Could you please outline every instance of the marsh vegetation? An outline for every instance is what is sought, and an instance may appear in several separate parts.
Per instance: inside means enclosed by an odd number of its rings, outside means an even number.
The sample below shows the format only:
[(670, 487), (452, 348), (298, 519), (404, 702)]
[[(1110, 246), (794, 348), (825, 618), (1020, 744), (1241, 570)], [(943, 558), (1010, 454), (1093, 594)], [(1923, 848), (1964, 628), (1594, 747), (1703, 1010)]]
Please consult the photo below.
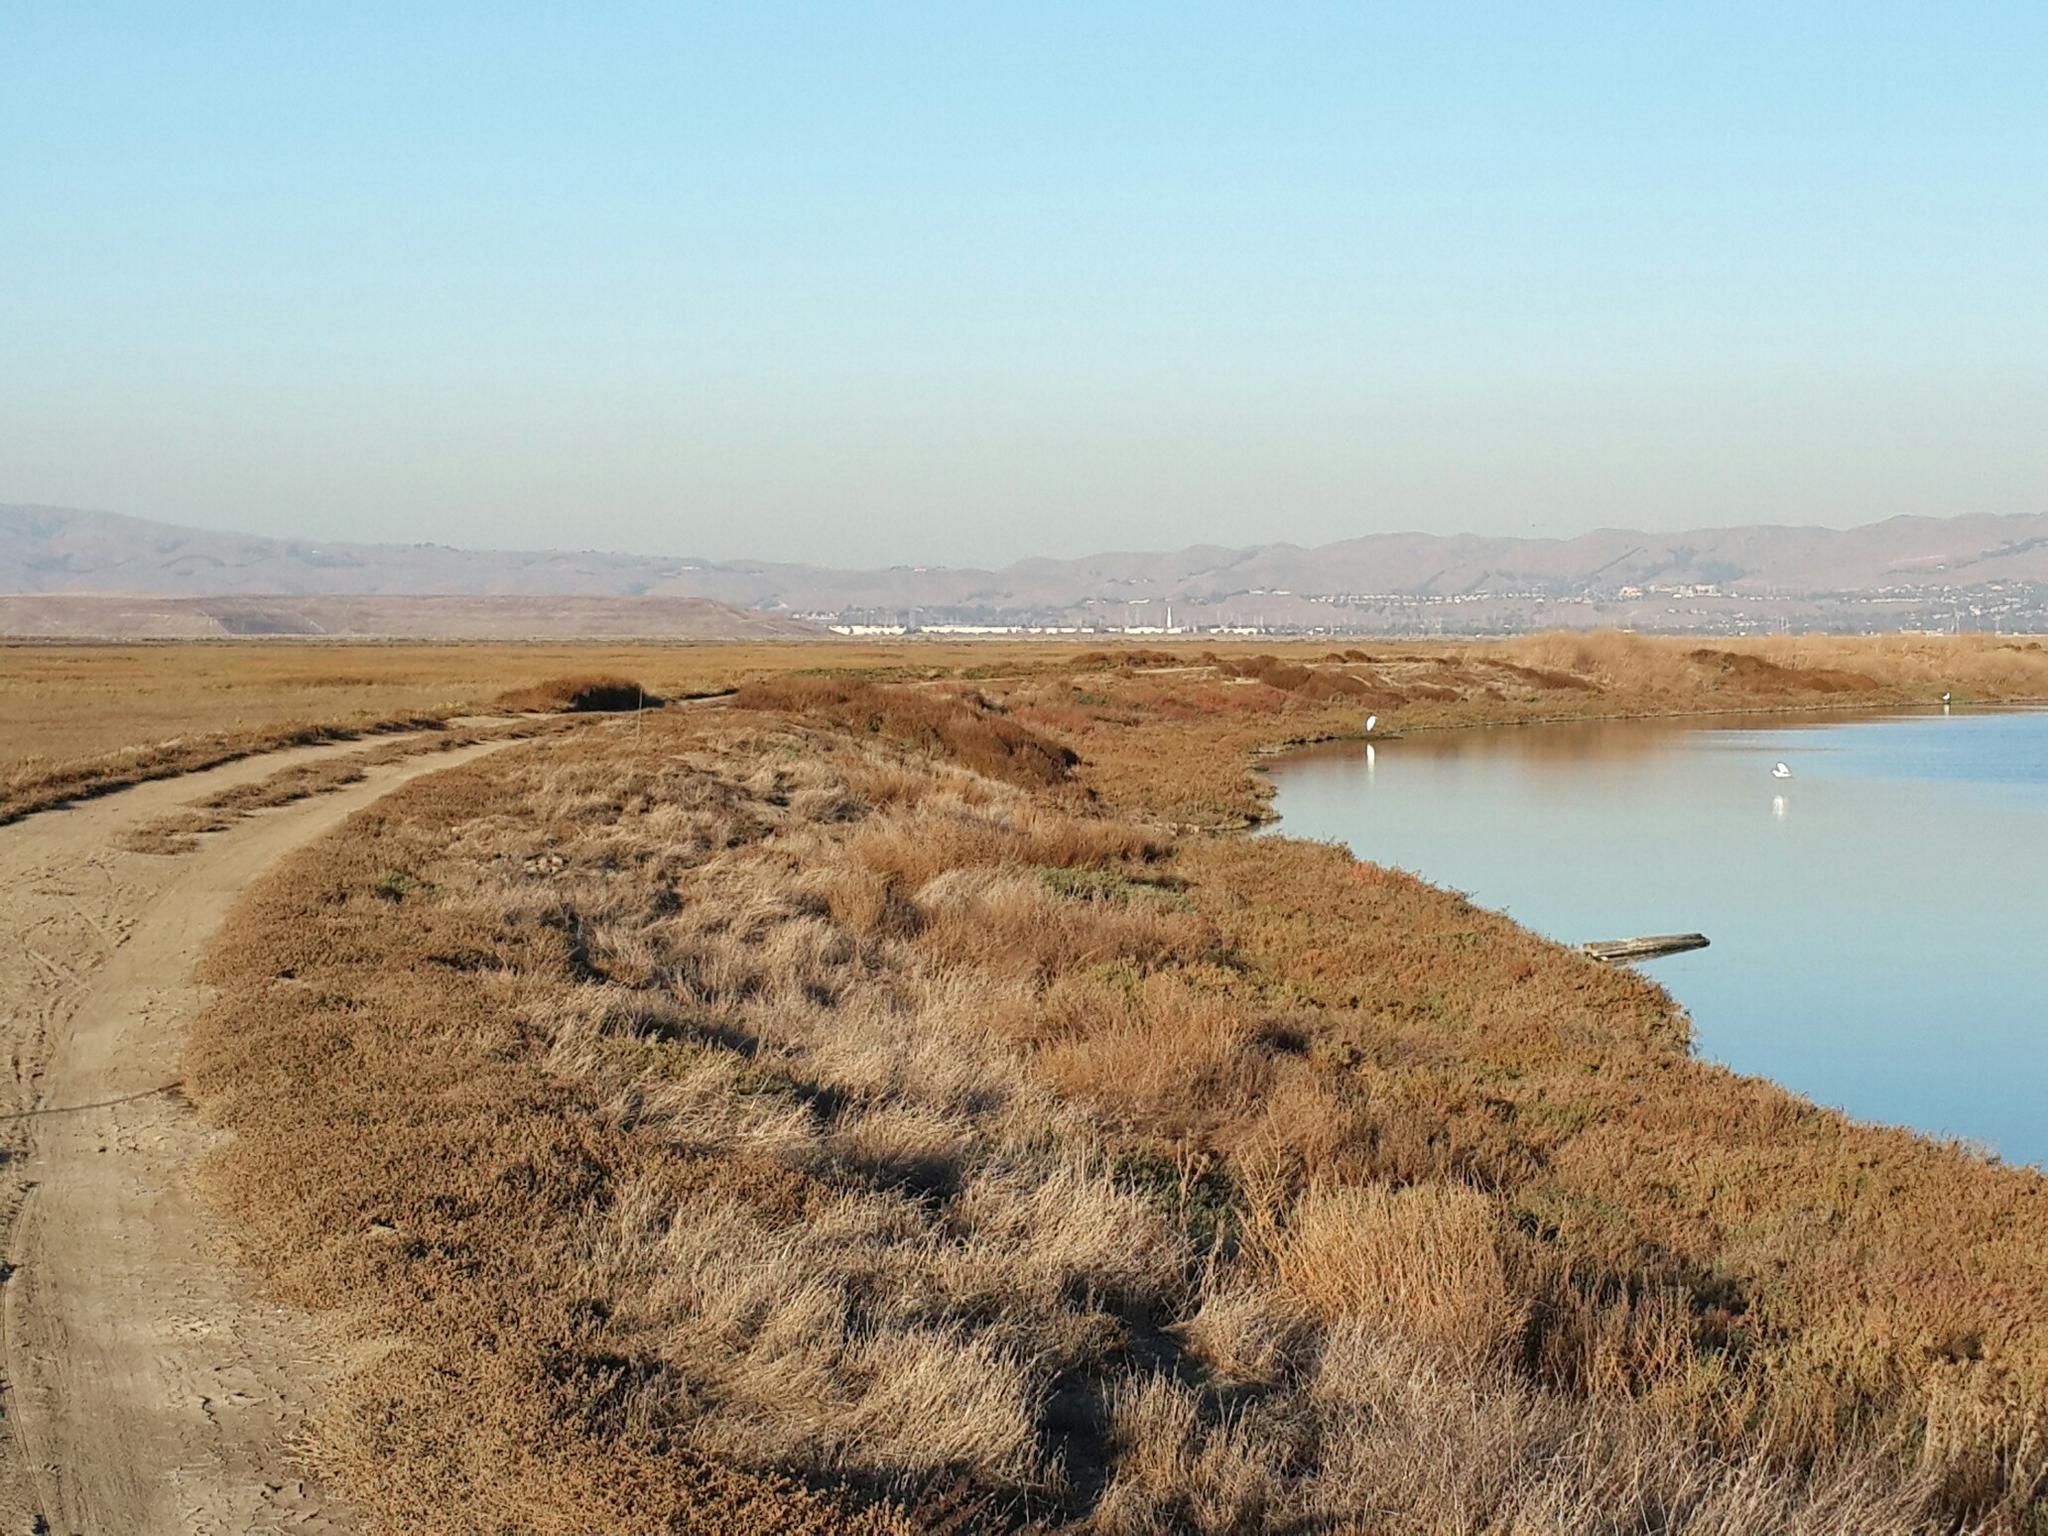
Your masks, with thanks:
[(283, 867), (246, 900), (211, 964), (220, 995), (193, 1045), (190, 1091), (232, 1137), (214, 1175), (251, 1255), (277, 1290), (376, 1345), (319, 1428), (318, 1455), (334, 1479), (390, 1530), (828, 1530), (1882, 1532), (2031, 1529), (2048, 1463), (2048, 1183), (1903, 1133), (1867, 1128), (1691, 1057), (1683, 1017), (1651, 983), (1589, 962), (1453, 895), (1322, 845), (1211, 834), (1260, 811), (1249, 752), (1398, 709), (1403, 726), (1910, 694), (1934, 673), (1960, 691), (2048, 692), (2048, 656), (2025, 647), (1714, 651), (1598, 637), (1481, 648), (1286, 658), (1029, 656), (972, 679), (851, 676), (763, 683), (728, 706), (583, 727), (411, 785)]

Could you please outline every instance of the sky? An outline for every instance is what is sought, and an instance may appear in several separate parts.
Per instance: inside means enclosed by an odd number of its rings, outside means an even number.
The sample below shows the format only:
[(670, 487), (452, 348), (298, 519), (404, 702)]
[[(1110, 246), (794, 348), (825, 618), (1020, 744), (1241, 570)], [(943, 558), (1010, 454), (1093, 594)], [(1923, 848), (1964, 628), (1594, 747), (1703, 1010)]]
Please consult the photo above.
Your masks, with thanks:
[(1348, 537), (1390, 530), (1527, 534), (2048, 510), (2048, 5), (2024, 3), (1420, 4), (479, 4), (101, 3), (0, 5), (0, 500), (90, 507), (265, 534), (888, 564)]

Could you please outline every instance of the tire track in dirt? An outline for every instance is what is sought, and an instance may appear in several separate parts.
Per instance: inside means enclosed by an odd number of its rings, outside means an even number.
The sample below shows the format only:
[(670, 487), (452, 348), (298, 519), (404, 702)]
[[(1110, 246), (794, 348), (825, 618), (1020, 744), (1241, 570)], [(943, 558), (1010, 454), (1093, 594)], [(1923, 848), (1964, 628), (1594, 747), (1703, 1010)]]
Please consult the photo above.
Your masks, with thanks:
[(118, 840), (151, 818), (224, 788), (260, 780), (283, 767), (361, 752), (362, 742), (289, 749), (39, 814), (0, 829), (0, 1037), (10, 1068), (0, 1079), (0, 1226), (6, 1254), (0, 1316), (4, 1332), (5, 1414), (0, 1437), (0, 1536), (148, 1536), (152, 1533), (348, 1532), (355, 1523), (292, 1465), (291, 1442), (332, 1363), (302, 1319), (252, 1297), (191, 1187), (191, 1174), (214, 1140), (177, 1092), (185, 1032), (201, 1001), (193, 966), (233, 900), (268, 865), (406, 781), (472, 760), (507, 743), (495, 741), (375, 767), (363, 782), (238, 821), (191, 852), (168, 857), (120, 850)]

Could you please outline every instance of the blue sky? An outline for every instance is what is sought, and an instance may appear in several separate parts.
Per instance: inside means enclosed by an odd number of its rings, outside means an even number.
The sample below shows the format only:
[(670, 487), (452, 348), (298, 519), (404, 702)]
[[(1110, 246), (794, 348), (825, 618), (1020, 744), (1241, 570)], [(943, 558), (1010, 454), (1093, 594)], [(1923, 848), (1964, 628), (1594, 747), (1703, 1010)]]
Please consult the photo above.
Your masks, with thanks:
[(2048, 508), (2048, 6), (2040, 5), (632, 5), (118, 4), (0, 8), (0, 495), (277, 533), (837, 560), (981, 562), (1094, 549), (1332, 539), (1390, 529), (1519, 533)]

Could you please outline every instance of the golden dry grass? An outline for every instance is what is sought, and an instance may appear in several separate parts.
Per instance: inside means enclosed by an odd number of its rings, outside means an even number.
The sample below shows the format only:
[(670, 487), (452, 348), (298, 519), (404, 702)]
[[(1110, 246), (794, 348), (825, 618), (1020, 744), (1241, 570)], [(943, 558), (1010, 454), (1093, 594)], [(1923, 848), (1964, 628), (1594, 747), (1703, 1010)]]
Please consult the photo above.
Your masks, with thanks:
[(273, 742), (309, 728), (362, 729), (384, 719), (438, 718), (493, 708), (503, 693), (561, 675), (614, 673), (639, 679), (662, 697), (684, 698), (726, 690), (752, 678), (831, 667), (843, 675), (902, 680), (1056, 665), (1072, 647), (1024, 644), (811, 642), (650, 645), (438, 644), (253, 641), (141, 645), (0, 644), (0, 780), (72, 766), (94, 757), (141, 754), (204, 739)]
[[(1207, 640), (1110, 649), (1068, 641), (729, 642), (664, 645), (565, 645), (234, 642), (115, 646), (0, 645), (0, 818), (148, 778), (166, 777), (283, 745), (490, 710), (501, 697), (549, 678), (614, 675), (634, 679), (665, 699), (689, 699), (765, 679), (831, 672), (827, 692), (872, 683), (975, 683), (983, 704), (1091, 759), (1088, 780), (1116, 804), (1200, 826), (1241, 825), (1261, 814), (1262, 788), (1245, 766), (1249, 753), (1289, 742), (1354, 733), (1365, 710), (1380, 710), (1391, 730), (1609, 715), (1925, 701), (1951, 689), (1965, 702), (2048, 696), (2048, 656), (2037, 642), (1983, 636), (1731, 641), (1723, 648), (1607, 632), (1468, 644), (1398, 644), (1335, 652), (1315, 641), (1216, 656)], [(1859, 673), (1870, 685), (1845, 688), (1833, 673)]]
[[(235, 1133), (216, 1175), (255, 1261), (291, 1300), (336, 1313), (380, 1350), (319, 1427), (325, 1467), (383, 1527), (400, 1531), (999, 1529), (1035, 1524), (1124, 1536), (1179, 1531), (1881, 1533), (2036, 1529), (2048, 1459), (2048, 1182), (1906, 1134), (1863, 1127), (1688, 1056), (1683, 1019), (1655, 986), (1552, 945), (1449, 894), (1318, 845), (1172, 832), (1107, 808), (1234, 804), (1208, 757), (1327, 721), (1316, 676), (1369, 669), (1402, 710), (1588, 711), (1659, 697), (1714, 705), (1856, 669), (1833, 652), (1745, 665), (1603, 641), (1599, 655), (1435, 653), (1183, 672), (1085, 663), (903, 697), (806, 689), (794, 714), (721, 711), (554, 736), (402, 790), (253, 891), (211, 964), (221, 995), (195, 1037), (188, 1081), (206, 1112)], [(1015, 784), (962, 767), (991, 713), (1082, 754), (1069, 779)], [(1924, 688), (1896, 659), (1868, 690)]]
[(834, 677), (807, 675), (778, 677), (751, 682), (737, 690), (733, 701), (742, 708), (793, 712), (859, 735), (881, 735), (1013, 784), (1048, 787), (1065, 781), (1079, 757), (1070, 749), (1010, 719), (977, 690), (916, 689)]
[(33, 757), (0, 782), (0, 825), (31, 814), (140, 783), (177, 777), (273, 751), (400, 733), (439, 729), (444, 722), (437, 716), (390, 717), (345, 723), (305, 724), (169, 739), (150, 746), (120, 749), (83, 758), (47, 763)]
[(436, 722), (424, 729), (364, 750), (283, 767), (260, 779), (237, 784), (190, 802), (186, 808), (137, 826), (124, 836), (121, 845), (130, 851), (165, 855), (192, 852), (201, 836), (222, 831), (249, 814), (331, 792), (363, 780), (371, 769), (412, 756), (451, 751), (487, 740), (532, 736), (553, 728), (543, 721), (498, 721), (451, 728)]
[[(0, 645), (0, 820), (143, 780), (175, 776), (278, 747), (409, 727), (496, 709), (502, 694), (566, 675), (622, 675), (637, 679), (662, 698), (686, 698), (729, 688), (751, 677), (836, 662), (890, 675), (921, 675), (995, 661), (994, 654), (964, 647), (838, 646), (826, 642), (688, 644), (667, 646), (227, 642), (120, 646)], [(536, 707), (560, 708), (551, 697)]]
[(1071, 646), (1020, 643), (811, 641), (650, 644), (548, 644), (313, 642), (273, 640), (116, 645), (0, 643), (0, 777), (29, 763), (54, 764), (178, 739), (319, 724), (343, 725), (396, 716), (442, 716), (487, 710), (504, 691), (569, 674), (612, 674), (637, 679), (666, 698), (682, 698), (732, 687), (753, 677), (823, 667), (891, 681), (1036, 666), (1074, 654)]
[[(213, 963), (223, 992), (194, 1043), (192, 1086), (236, 1136), (218, 1171), (221, 1193), (271, 1283), (375, 1344), (315, 1439), (317, 1458), (384, 1528), (402, 1531), (891, 1531), (1056, 1526), (1098, 1531), (1909, 1532), (2038, 1530), (2048, 1431), (2048, 1199), (2040, 1177), (1829, 1114), (1686, 1056), (1683, 1021), (1660, 993), (1420, 883), (1313, 845), (1212, 836), (1263, 814), (1256, 752), (1327, 735), (1547, 719), (2048, 696), (2048, 656), (2035, 641), (1790, 639), (1716, 646), (1614, 635), (1204, 656), (1199, 644), (1088, 654), (1073, 646), (202, 646), (5, 652), (0, 699), (13, 811), (416, 710), (438, 719), (548, 676), (628, 675), (674, 697), (744, 686), (743, 709), (595, 724), (408, 788), (253, 892)], [(288, 772), (153, 830), (165, 845), (361, 769)]]

